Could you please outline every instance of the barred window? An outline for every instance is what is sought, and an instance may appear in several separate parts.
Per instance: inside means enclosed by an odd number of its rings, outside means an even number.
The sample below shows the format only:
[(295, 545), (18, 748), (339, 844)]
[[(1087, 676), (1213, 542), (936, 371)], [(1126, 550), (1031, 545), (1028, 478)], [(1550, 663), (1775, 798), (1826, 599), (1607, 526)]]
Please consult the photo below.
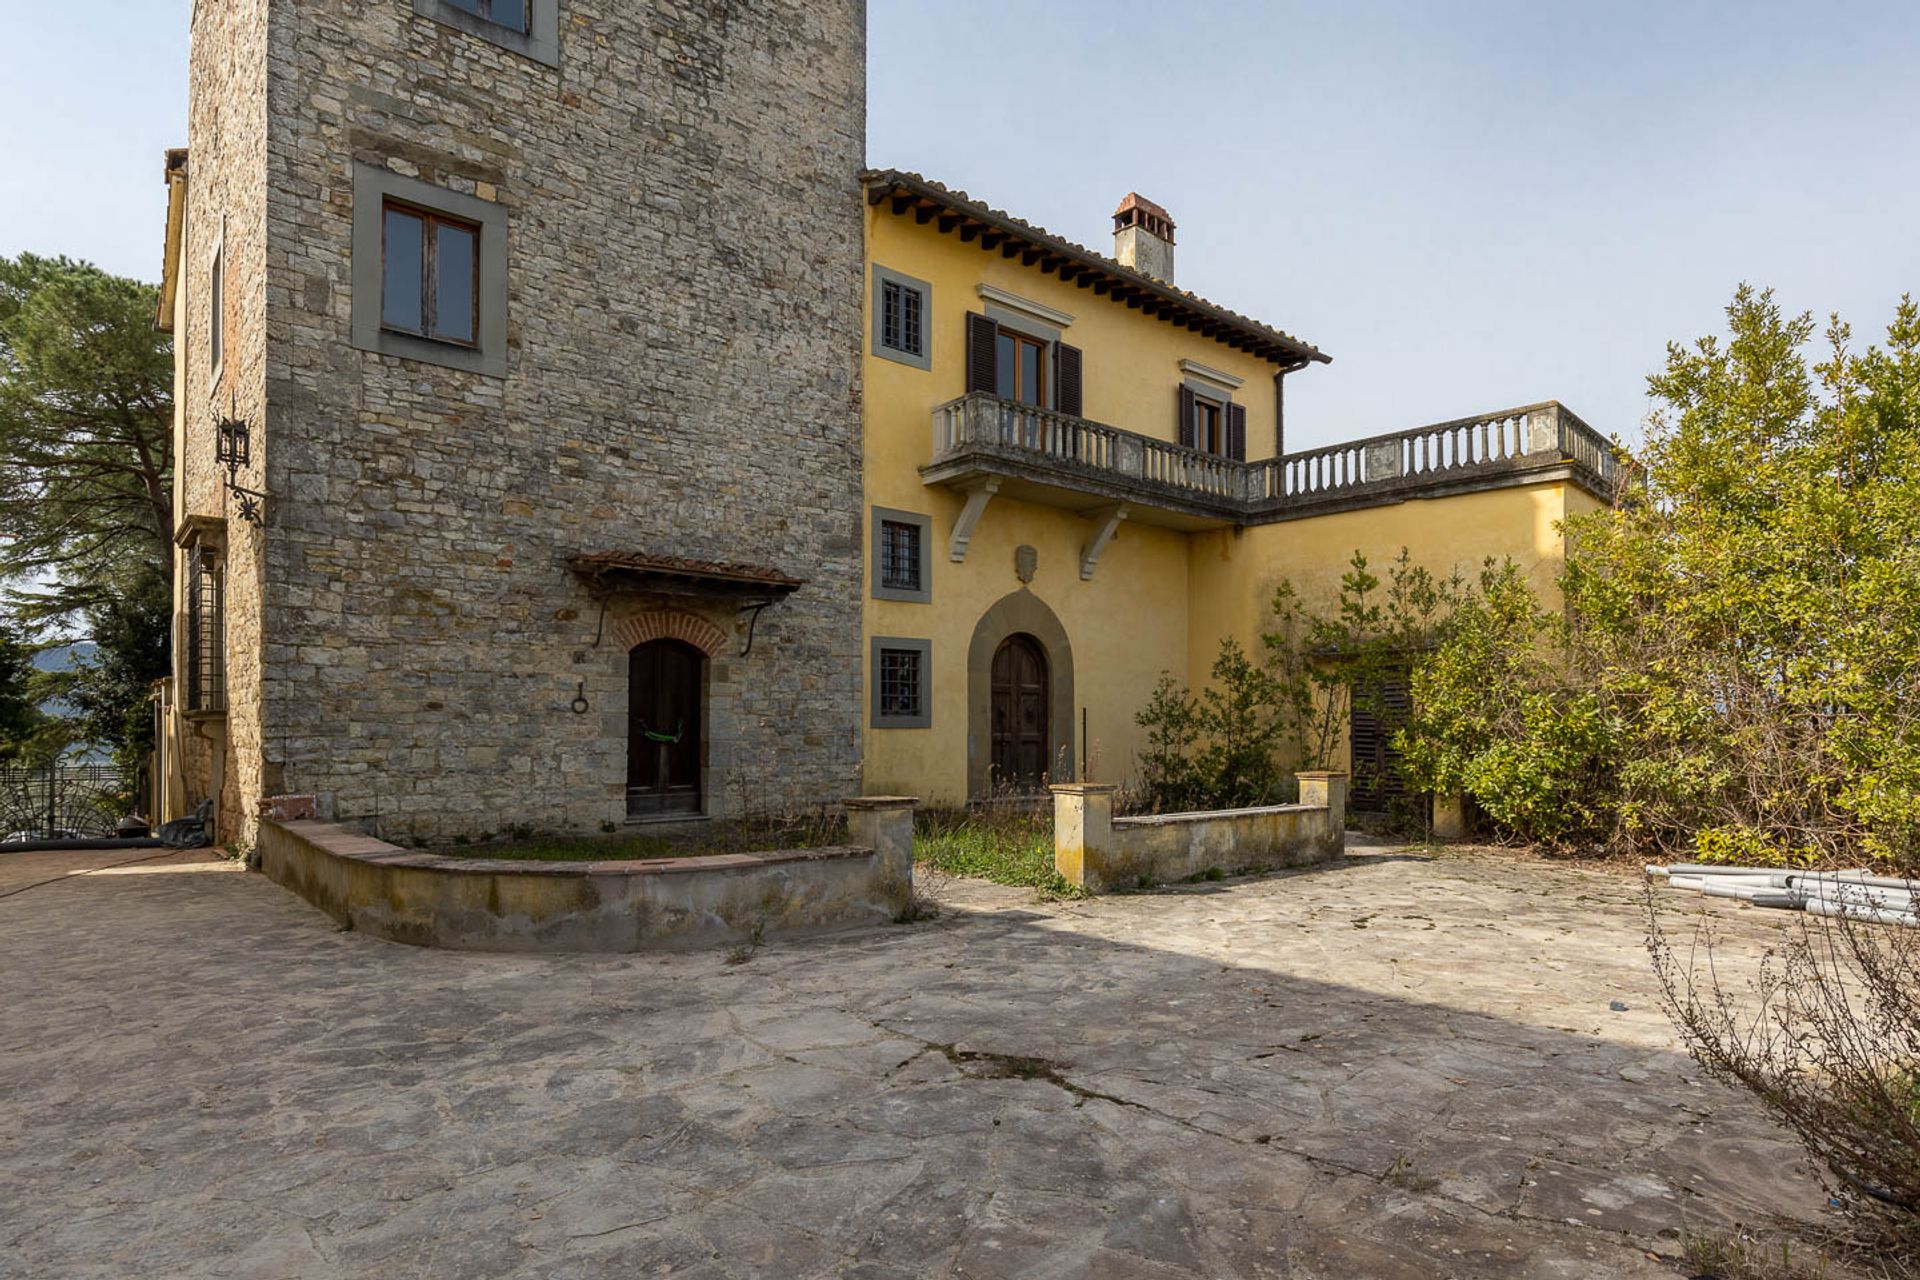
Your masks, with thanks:
[(915, 356), (923, 355), (922, 334), (923, 299), (920, 292), (898, 281), (888, 280), (882, 284), (882, 345), (896, 351)]
[(924, 713), (922, 698), (922, 652), (912, 649), (883, 649), (880, 654), (880, 714), (883, 719), (920, 718)]
[(190, 552), (187, 610), (185, 679), (187, 711), (216, 713), (225, 709), (224, 563), (218, 551), (196, 545)]
[(891, 590), (918, 592), (923, 590), (921, 528), (918, 524), (884, 519), (881, 528), (881, 570), (882, 586)]

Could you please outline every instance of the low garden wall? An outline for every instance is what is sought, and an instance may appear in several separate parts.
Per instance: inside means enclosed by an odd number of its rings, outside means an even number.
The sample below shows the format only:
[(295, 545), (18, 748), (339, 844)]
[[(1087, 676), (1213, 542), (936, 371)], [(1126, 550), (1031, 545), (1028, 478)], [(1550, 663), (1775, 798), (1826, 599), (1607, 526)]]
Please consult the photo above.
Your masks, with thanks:
[(336, 825), (283, 815), (263, 818), (257, 843), (262, 870), (345, 926), (396, 942), (459, 949), (507, 951), (633, 951), (689, 948), (888, 922), (904, 916), (913, 901), (913, 799), (885, 797), (848, 801), (850, 844), (837, 847), (637, 861), (543, 862), (444, 856), (406, 850)]
[(1306, 866), (1344, 854), (1346, 774), (1314, 771), (1298, 774), (1301, 804), (1245, 809), (1120, 818), (1112, 816), (1113, 785), (1083, 783), (1055, 785), (1055, 868), (1068, 882), (1097, 893), (1187, 879), (1213, 871), (1230, 873)]

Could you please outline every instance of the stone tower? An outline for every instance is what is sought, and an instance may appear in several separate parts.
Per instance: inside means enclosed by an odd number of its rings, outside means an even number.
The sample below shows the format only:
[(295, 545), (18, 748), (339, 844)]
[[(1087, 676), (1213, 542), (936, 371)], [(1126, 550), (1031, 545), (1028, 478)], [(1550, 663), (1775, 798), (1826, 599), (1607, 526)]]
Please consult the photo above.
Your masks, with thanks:
[(857, 184), (864, 137), (864, 7), (859, 0), (217, 0), (193, 8), (189, 154), (169, 166), (178, 215), (167, 276), (179, 350), (179, 666), (166, 710), (173, 810), (215, 797), (222, 839), (247, 838), (260, 797), (311, 792), (322, 815), (405, 840), (473, 838), (514, 828), (596, 830), (637, 817), (717, 815), (835, 800), (855, 785), (859, 746), (861, 204)]

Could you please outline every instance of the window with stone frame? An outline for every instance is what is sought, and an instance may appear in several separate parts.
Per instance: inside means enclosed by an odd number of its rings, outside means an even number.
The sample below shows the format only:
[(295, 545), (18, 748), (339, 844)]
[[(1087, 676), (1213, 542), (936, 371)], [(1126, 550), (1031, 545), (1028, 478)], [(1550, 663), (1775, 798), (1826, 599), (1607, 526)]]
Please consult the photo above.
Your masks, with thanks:
[(882, 558), (881, 563), (882, 586), (892, 590), (918, 593), (923, 589), (922, 568), (922, 526), (912, 522), (883, 519), (881, 529)]
[(930, 550), (931, 518), (924, 514), (875, 506), (871, 511), (869, 552), (871, 568), (871, 593), (875, 599), (916, 603), (931, 603), (932, 569)]
[(883, 718), (904, 718), (917, 717), (923, 713), (921, 693), (921, 665), (924, 654), (914, 649), (882, 648), (881, 655), (880, 686), (881, 714)]
[(226, 710), (225, 693), (226, 657), (224, 555), (220, 548), (196, 541), (188, 547), (187, 603), (183, 663), (184, 705), (187, 712), (210, 714)]
[(411, 0), (414, 13), (551, 67), (559, 66), (558, 0)]
[(870, 675), (872, 706), (872, 727), (881, 729), (930, 727), (931, 641), (893, 637), (875, 637), (872, 642)]
[(923, 370), (931, 370), (932, 284), (875, 263), (872, 268), (871, 319), (871, 353), (877, 357)]
[(920, 291), (898, 280), (886, 280), (882, 286), (882, 346), (913, 356), (924, 355), (923, 336), (923, 296)]
[(505, 203), (400, 174), (360, 161), (354, 165), (351, 341), (356, 349), (501, 378), (509, 373), (507, 252), (509, 211)]

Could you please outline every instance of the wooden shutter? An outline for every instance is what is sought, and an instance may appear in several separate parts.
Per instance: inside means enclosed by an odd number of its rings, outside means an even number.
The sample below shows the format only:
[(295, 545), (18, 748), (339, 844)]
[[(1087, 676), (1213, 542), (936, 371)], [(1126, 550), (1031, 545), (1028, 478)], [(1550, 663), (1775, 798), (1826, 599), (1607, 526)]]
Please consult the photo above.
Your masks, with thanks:
[(1081, 350), (1061, 342), (1056, 348), (1056, 409), (1061, 413), (1076, 417), (1083, 416), (1082, 372), (1083, 359)]
[(1194, 423), (1196, 414), (1196, 396), (1191, 388), (1183, 385), (1178, 388), (1178, 418), (1176, 439), (1181, 446), (1189, 448), (1196, 447)]
[(997, 342), (998, 328), (994, 321), (982, 313), (969, 313), (967, 327), (967, 391), (994, 394), (997, 390)]
[(1234, 460), (1244, 462), (1246, 458), (1246, 408), (1242, 405), (1234, 404), (1229, 406), (1229, 456)]

